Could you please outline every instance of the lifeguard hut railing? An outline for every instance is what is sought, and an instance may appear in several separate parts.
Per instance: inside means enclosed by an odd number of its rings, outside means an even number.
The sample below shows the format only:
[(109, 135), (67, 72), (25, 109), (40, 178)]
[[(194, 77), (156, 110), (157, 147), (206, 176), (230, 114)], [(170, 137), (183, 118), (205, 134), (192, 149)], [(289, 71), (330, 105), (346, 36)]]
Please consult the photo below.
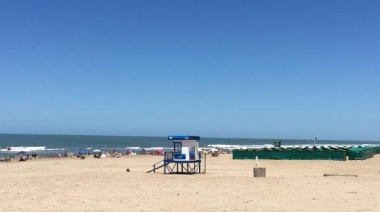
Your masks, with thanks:
[(171, 151), (164, 153), (164, 158), (163, 162), (164, 168), (164, 174), (200, 174), (201, 172), (201, 161), (200, 159), (196, 160), (177, 160), (174, 156), (175, 153)]

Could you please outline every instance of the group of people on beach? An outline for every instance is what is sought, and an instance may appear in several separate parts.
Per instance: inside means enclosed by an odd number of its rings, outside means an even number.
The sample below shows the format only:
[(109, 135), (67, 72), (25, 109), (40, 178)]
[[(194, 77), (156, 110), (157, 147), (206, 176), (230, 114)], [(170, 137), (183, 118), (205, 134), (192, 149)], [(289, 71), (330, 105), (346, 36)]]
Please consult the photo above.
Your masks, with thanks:
[(163, 155), (164, 153), (165, 152), (161, 149), (156, 150), (152, 151), (146, 151), (144, 148), (143, 150), (142, 148), (141, 155)]
[[(34, 158), (38, 158), (38, 154), (34, 152), (33, 151), (30, 157), (36, 159)], [(29, 157), (28, 153), (27, 156)]]
[[(62, 154), (61, 156), (61, 153), (59, 153), (55, 156), (58, 158), (61, 158)], [(64, 157), (68, 157), (68, 155), (66, 151), (65, 151), (63, 155)]]

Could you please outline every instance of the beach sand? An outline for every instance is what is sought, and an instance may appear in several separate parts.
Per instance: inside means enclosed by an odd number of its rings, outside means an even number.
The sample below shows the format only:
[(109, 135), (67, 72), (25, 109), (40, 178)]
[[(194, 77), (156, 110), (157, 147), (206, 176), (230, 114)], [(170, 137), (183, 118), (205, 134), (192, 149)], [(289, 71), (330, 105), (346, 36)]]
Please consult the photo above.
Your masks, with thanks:
[[(1, 183), (0, 196), (0, 211), (86, 211), (90, 212), (97, 211), (268, 211), (285, 212), (304, 211), (334, 212), (380, 211), (380, 155), (365, 161), (288, 161), (260, 160), (258, 166), (266, 168), (266, 178), (253, 178), (254, 160), (231, 160), (231, 154), (222, 154), (217, 157), (207, 157), (207, 169), (205, 174), (187, 175), (163, 175), (163, 168), (154, 173), (144, 173), (152, 168), (152, 164), (162, 160), (164, 156), (127, 156), (120, 158), (95, 159), (90, 156), (83, 160), (76, 158), (61, 158), (39, 159), (23, 162), (0, 163), (0, 177)], [(355, 174), (359, 177), (347, 177), (340, 176), (326, 177), (322, 174)], [(128, 167), (131, 172), (125, 172)]]

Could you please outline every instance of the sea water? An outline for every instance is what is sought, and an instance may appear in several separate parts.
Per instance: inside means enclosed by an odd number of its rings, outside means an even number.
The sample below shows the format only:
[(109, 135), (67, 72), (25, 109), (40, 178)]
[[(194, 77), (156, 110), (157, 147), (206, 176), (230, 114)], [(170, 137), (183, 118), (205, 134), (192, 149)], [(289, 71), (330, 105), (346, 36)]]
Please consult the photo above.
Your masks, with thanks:
[[(107, 152), (115, 151), (120, 152), (131, 151), (139, 153), (143, 150), (150, 151), (160, 149), (171, 149), (173, 144), (166, 136), (149, 137), (145, 136), (109, 136), (87, 135), (39, 135), (17, 134), (0, 134), (0, 156), (9, 155), (15, 155), (22, 151), (28, 153), (36, 153), (42, 156), (52, 156), (58, 154), (62, 154), (65, 152), (69, 154), (74, 154), (81, 150), (91, 151), (97, 149)], [(202, 137), (198, 144), (202, 148), (216, 148), (228, 150), (246, 148), (259, 148), (265, 146), (273, 146), (273, 142), (281, 140), (283, 146), (306, 145), (314, 145), (314, 139), (268, 139), (246, 138), (218, 138)], [(380, 145), (380, 141), (349, 141), (327, 140), (316, 140), (316, 145), (359, 145), (370, 144)]]

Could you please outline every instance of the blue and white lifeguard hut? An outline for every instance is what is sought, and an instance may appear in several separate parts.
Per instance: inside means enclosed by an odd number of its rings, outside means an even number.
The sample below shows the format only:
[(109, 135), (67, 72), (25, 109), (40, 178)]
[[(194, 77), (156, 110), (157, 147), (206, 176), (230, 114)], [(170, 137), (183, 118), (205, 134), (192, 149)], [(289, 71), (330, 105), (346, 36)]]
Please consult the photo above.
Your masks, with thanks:
[(168, 140), (172, 140), (173, 142), (173, 155), (170, 159), (174, 161), (192, 161), (197, 160), (199, 159), (198, 152), (198, 142), (201, 138), (198, 136), (168, 136)]
[(153, 169), (147, 172), (155, 172), (158, 168), (164, 167), (164, 173), (166, 174), (170, 173), (171, 174), (179, 173), (184, 174), (192, 174), (201, 173), (201, 159), (198, 153), (198, 143), (201, 137), (197, 136), (168, 136), (168, 140), (173, 141), (173, 151), (166, 151), (164, 155), (164, 160), (161, 161), (153, 165)]

